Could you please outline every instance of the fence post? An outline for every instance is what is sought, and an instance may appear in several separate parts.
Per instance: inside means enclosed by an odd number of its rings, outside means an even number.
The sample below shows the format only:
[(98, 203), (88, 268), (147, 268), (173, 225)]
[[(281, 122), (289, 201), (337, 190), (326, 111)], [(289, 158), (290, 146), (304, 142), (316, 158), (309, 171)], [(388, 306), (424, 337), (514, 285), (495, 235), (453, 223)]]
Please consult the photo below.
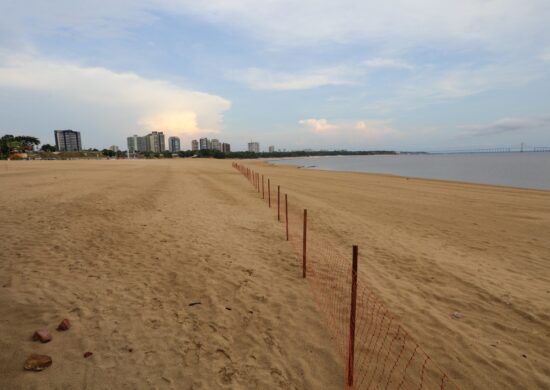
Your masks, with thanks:
[(264, 176), (262, 173), (262, 199), (265, 199), (265, 195), (264, 180)]
[(303, 226), (303, 278), (306, 278), (306, 255), (307, 245), (306, 247), (307, 239), (307, 209), (304, 209)]
[(280, 185), (278, 185), (277, 188), (277, 210), (278, 216), (277, 214), (278, 220), (279, 222), (280, 220)]
[(348, 359), (348, 386), (353, 386), (354, 364), (354, 353), (355, 333), (356, 311), (357, 283), (358, 246), (354, 244), (353, 248), (352, 271), (351, 301), (350, 320), (349, 344)]
[(270, 194), (271, 196), (270, 187), (270, 179), (268, 179), (268, 204), (270, 208), (271, 206), (271, 198)]
[(260, 185), (259, 180), (260, 174), (258, 173), (257, 172), (256, 183), (258, 193), (260, 193)]
[(286, 231), (286, 239), (288, 242), (289, 238), (289, 234), (288, 217), (288, 202), (287, 195), (285, 192), (285, 213)]

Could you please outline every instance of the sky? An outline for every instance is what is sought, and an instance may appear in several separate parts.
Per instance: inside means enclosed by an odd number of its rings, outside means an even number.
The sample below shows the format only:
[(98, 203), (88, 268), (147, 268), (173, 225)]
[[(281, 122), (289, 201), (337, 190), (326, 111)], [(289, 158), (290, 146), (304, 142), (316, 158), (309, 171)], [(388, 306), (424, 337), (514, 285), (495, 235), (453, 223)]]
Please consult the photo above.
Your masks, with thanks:
[(27, 1), (0, 0), (0, 134), (34, 135), (44, 143), (54, 143), (53, 129), (80, 130), (84, 147), (103, 148), (113, 145), (126, 149), (126, 136), (157, 131), (181, 138), (183, 149), (189, 149), (191, 140), (200, 137), (216, 138), (231, 144), (233, 150), (245, 150), (248, 141), (259, 141), (262, 150), (273, 144), (276, 149), (435, 150), (521, 145), (550, 146), (550, 0), (338, 0), (205, 0)]

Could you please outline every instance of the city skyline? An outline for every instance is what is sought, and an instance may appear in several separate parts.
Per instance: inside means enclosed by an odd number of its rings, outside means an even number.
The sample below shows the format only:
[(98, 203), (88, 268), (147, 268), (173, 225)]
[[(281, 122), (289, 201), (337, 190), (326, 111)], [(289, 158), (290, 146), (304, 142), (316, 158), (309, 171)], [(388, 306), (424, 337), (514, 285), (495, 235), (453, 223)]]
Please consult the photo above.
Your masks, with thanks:
[(410, 2), (391, 0), (384, 8), (371, 1), (307, 2), (292, 5), (285, 0), (263, 4), (240, 0), (166, 3), (154, 0), (138, 3), (103, 4), (92, 0), (84, 5), (63, 0), (45, 8), (42, 1), (32, 0), (25, 3), (1, 4), (2, 38), (0, 46), (0, 129), (8, 134), (34, 134), (45, 142), (50, 142), (50, 128), (74, 128), (86, 134), (86, 147), (122, 146), (128, 134), (147, 133), (161, 129), (169, 136), (178, 136), (184, 146), (200, 136), (225, 140), (243, 151), (250, 139), (288, 149), (378, 149), (409, 150), (529, 144), (550, 145), (550, 36), (548, 24), (550, 10), (542, 0), (487, 2), (470, 1), (442, 4), (434, 0)]

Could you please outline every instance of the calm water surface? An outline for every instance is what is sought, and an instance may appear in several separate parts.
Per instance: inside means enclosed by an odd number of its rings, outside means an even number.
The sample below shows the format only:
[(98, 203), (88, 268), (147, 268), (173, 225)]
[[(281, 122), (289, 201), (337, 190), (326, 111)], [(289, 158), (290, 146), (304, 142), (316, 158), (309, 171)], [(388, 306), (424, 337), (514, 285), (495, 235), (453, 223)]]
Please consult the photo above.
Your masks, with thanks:
[(550, 152), (541, 152), (533, 153), (525, 152), (523, 153), (489, 153), (467, 154), (429, 155), (386, 155), (364, 156), (335, 156), (272, 160), (270, 162), (276, 164), (301, 166), (308, 169), (381, 173), (401, 176), (458, 181), (476, 183), (518, 187), (550, 190)]

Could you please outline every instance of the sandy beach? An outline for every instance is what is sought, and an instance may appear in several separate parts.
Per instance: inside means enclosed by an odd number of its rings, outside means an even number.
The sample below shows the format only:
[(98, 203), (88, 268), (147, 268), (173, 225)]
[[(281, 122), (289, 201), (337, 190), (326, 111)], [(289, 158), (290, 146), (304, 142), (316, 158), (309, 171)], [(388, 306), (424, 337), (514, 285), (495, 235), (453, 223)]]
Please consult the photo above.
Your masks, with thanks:
[[(176, 161), (102, 161), (26, 162), (2, 164), (0, 171), (1, 194), (0, 329), (0, 389), (191, 389), (342, 388), (342, 365), (332, 346), (306, 284), (299, 279), (299, 269), (291, 249), (281, 241), (278, 226), (265, 222), (270, 212), (260, 205), (244, 211), (250, 200), (243, 192), (245, 182), (231, 167), (229, 162), (180, 160)], [(23, 363), (30, 353), (45, 353), (52, 357), (54, 365), (40, 373), (23, 371)], [(53, 332), (53, 340), (45, 345), (31, 340), (34, 330), (47, 326)], [(65, 316), (73, 327), (67, 332), (56, 332), (55, 328)], [(94, 354), (86, 359), (82, 357), (87, 350)]]
[[(0, 162), (0, 389), (86, 388), (91, 389), (157, 388), (162, 389), (338, 389), (343, 387), (344, 365), (308, 285), (301, 277), (301, 265), (294, 249), (286, 242), (272, 213), (228, 160), (181, 159), (173, 160)], [(242, 161), (280, 184), (294, 206), (307, 207), (311, 230), (339, 249), (360, 245), (360, 274), (426, 351), (461, 389), (542, 389), (550, 385), (550, 192), (355, 173), (326, 172), (270, 165), (260, 161)], [(23, 363), (30, 353), (44, 353), (53, 357), (53, 366), (40, 373), (23, 371)], [(54, 339), (45, 345), (31, 340), (34, 330), (45, 327), (51, 329)], [(56, 333), (55, 328), (64, 317), (72, 322), (70, 331)]]

